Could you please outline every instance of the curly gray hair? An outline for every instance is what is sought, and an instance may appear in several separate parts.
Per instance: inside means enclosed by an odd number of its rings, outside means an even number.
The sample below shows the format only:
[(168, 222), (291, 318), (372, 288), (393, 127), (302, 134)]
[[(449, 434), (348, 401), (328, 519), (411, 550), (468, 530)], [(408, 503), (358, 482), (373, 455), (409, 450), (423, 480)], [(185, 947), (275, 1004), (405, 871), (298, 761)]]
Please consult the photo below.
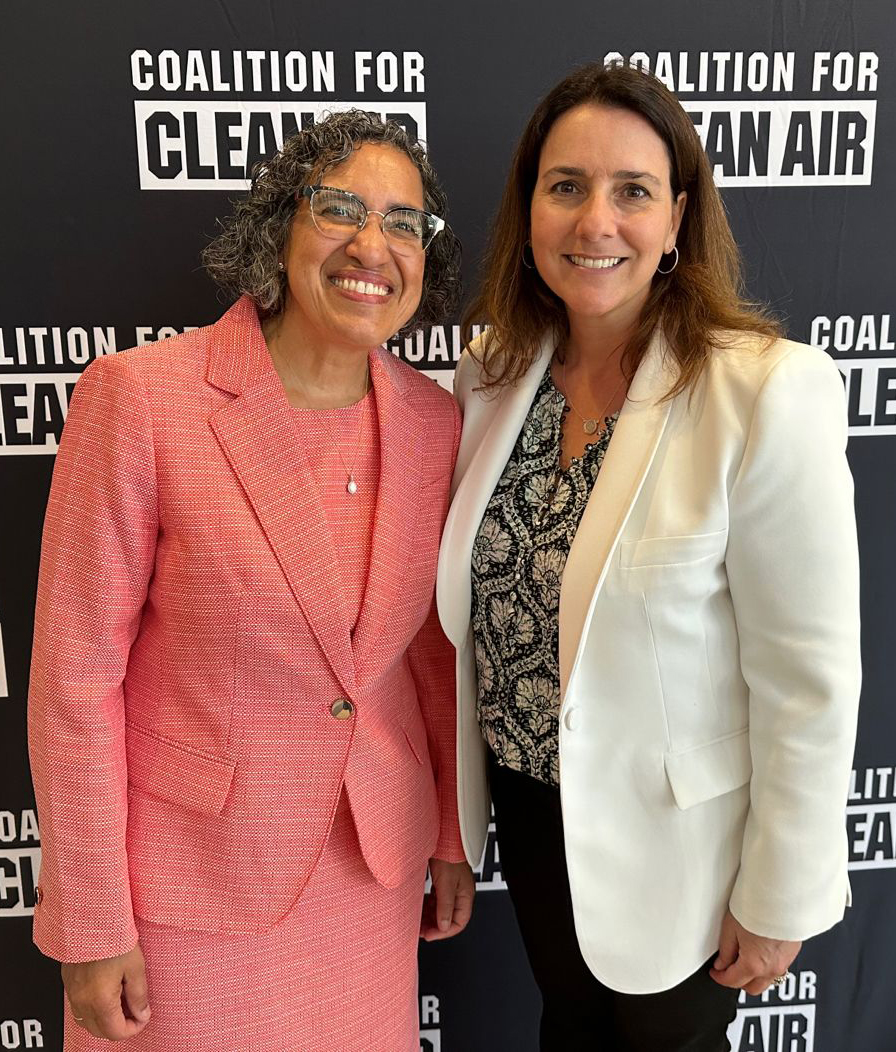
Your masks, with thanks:
[[(425, 210), (445, 218), (447, 198), (422, 147), (409, 138), (404, 128), (398, 123), (358, 109), (336, 113), (289, 138), (275, 156), (255, 167), (248, 195), (236, 203), (233, 213), (221, 222), (222, 232), (203, 250), (202, 261), (212, 280), (233, 295), (249, 294), (263, 319), (282, 312), (287, 277), (277, 268), (297, 207), (297, 192), (317, 180), (366, 142), (389, 144), (409, 158), (420, 173), (423, 185)], [(435, 238), (427, 250), (421, 300), (413, 317), (403, 327), (398, 335), (407, 335), (428, 325), (437, 324), (457, 309), (460, 297), (460, 242), (447, 225)]]

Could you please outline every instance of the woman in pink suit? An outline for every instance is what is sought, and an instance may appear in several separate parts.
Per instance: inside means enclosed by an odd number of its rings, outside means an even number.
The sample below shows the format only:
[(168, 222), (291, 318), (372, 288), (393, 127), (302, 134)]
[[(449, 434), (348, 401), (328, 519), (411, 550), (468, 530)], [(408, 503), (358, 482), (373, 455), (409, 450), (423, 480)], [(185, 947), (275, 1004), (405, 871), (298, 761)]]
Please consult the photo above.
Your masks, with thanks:
[[(30, 748), (42, 833), (42, 862), (34, 938), (44, 953), (62, 962), (67, 995), (65, 1052), (94, 1052), (111, 1039), (134, 1051), (410, 1052), (417, 1047), (416, 940), (454, 935), (469, 918), (474, 884), (460, 841), (455, 799), (453, 654), (432, 611), (437, 553), (460, 426), (455, 404), (436, 385), (379, 348), (393, 333), (439, 320), (457, 296), (459, 250), (442, 218), (446, 202), (423, 151), (397, 126), (356, 111), (335, 116), (296, 136), (265, 166), (205, 257), (212, 276), (240, 298), (217, 324), (93, 363), (78, 382), (59, 451), (44, 533), (30, 699)], [(436, 890), (420, 918), (427, 862)]]

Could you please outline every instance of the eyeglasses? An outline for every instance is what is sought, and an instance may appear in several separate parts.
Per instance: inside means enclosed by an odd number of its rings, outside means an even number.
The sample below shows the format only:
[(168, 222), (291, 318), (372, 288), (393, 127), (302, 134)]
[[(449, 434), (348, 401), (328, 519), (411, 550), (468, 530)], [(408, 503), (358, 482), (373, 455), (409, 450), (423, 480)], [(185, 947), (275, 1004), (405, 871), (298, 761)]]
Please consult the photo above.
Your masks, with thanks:
[(400, 254), (413, 254), (427, 249), (433, 239), (445, 226), (445, 220), (422, 210), (397, 206), (385, 213), (367, 208), (361, 199), (348, 191), (325, 186), (305, 186), (297, 196), (309, 197), (312, 220), (317, 228), (324, 236), (346, 242), (363, 229), (371, 212), (380, 215), (382, 231), (392, 249)]

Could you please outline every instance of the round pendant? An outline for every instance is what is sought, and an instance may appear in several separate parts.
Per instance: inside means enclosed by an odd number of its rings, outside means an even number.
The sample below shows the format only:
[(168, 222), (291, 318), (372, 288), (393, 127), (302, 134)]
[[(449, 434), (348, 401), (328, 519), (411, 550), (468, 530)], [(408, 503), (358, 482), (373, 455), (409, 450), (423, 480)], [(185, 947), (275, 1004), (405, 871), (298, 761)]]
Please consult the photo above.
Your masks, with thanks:
[(595, 434), (598, 429), (598, 421), (594, 419), (588, 419), (583, 422), (583, 429), (586, 434), (591, 435)]
[(351, 476), (346, 486), (346, 490), (349, 494), (353, 495), (357, 492), (358, 486), (354, 479)]

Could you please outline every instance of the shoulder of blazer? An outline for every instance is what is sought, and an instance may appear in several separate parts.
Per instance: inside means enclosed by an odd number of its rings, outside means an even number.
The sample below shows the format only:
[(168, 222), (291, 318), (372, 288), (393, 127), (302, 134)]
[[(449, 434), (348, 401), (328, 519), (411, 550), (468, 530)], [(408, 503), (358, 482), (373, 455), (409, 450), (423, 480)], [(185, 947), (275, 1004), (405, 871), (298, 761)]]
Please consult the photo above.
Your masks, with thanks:
[(482, 371), (478, 356), (482, 343), (482, 335), (475, 338), (463, 351), (455, 369), (454, 380), (454, 390), (455, 396), (462, 409), (466, 410), (466, 404), (476, 387), (482, 382)]
[(455, 368), (454, 389), (455, 397), (465, 418), (471, 413), (492, 415), (501, 404), (506, 393), (513, 388), (509, 385), (496, 388), (482, 389), (484, 376), (479, 356), (483, 338), (480, 334), (464, 350)]
[(204, 378), (207, 349), (217, 322), (154, 342), (129, 348), (96, 360), (89, 367), (94, 374), (101, 372), (108, 377), (128, 375), (144, 384), (149, 392), (174, 382), (182, 382), (185, 376), (198, 381)]
[(787, 358), (789, 368), (839, 372), (836, 365), (827, 353), (813, 346), (784, 338), (770, 340), (758, 334), (746, 332), (724, 332), (719, 334), (719, 343), (710, 354), (709, 371), (717, 378), (750, 383), (758, 390), (777, 367)]
[(379, 355), (384, 369), (400, 395), (407, 399), (412, 408), (425, 420), (432, 420), (434, 415), (453, 423), (456, 407), (454, 400), (449, 392), (440, 387), (438, 383), (417, 369), (399, 359), (388, 351), (380, 350)]
[[(713, 349), (705, 375), (705, 388), (699, 381), (695, 389), (695, 405), (699, 405), (704, 395), (710, 402), (723, 407), (729, 424), (746, 435), (751, 427), (757, 410), (767, 394), (790, 392), (790, 397), (802, 403), (819, 385), (830, 394), (838, 387), (842, 392), (842, 378), (838, 367), (828, 354), (815, 347), (786, 339), (769, 340), (752, 333), (725, 333), (720, 335), (719, 345)], [(689, 406), (689, 392), (685, 391), (674, 400)]]
[(88, 383), (112, 389), (133, 387), (142, 391), (148, 405), (164, 399), (164, 392), (176, 384), (183, 386), (186, 373), (189, 383), (202, 384), (206, 343), (197, 337), (198, 329), (149, 344), (137, 346), (95, 359), (83, 371), (76, 386), (85, 389)]

